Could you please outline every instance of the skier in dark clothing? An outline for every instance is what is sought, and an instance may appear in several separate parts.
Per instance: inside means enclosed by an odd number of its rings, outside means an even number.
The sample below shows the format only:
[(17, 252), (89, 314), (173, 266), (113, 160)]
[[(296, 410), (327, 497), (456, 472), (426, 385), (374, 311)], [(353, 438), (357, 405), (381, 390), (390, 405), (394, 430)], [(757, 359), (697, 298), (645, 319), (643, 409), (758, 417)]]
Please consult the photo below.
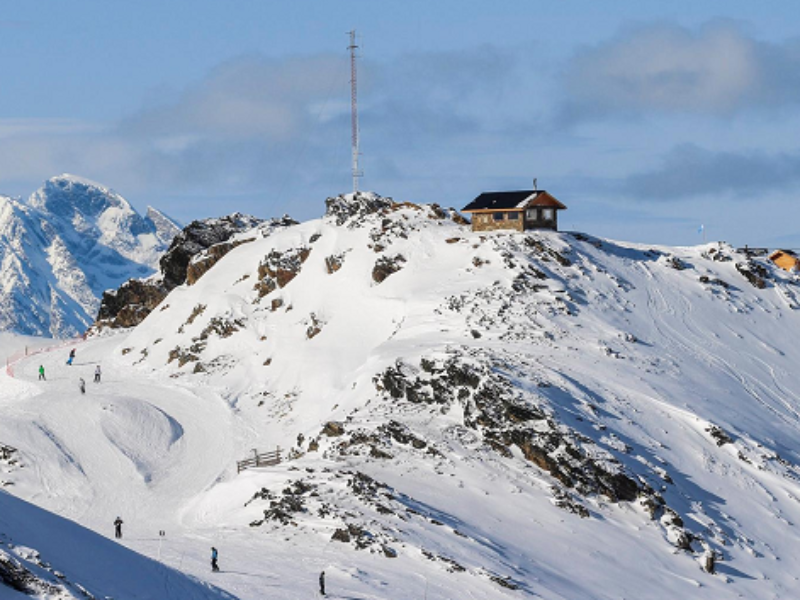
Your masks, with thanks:
[(80, 390), (82, 394), (85, 394), (85, 380), (82, 378), (79, 379), (79, 384)]
[(320, 594), (324, 596), (326, 595), (325, 586), (325, 573), (323, 570), (320, 574), (319, 579), (320, 590)]
[(211, 551), (211, 560), (212, 572), (219, 572), (219, 569), (217, 561), (218, 559), (218, 552), (216, 548), (212, 546)]
[(45, 370), (43, 366), (44, 365), (40, 365), (39, 370), (38, 368), (39, 375), (38, 379), (41, 380), (46, 380), (45, 374)]
[(94, 382), (98, 384), (101, 380), (101, 369), (100, 365), (97, 365), (95, 370), (94, 377)]
[(115, 537), (119, 539), (120, 538), (122, 538), (122, 526), (123, 522), (121, 518), (118, 516), (114, 522), (115, 530)]

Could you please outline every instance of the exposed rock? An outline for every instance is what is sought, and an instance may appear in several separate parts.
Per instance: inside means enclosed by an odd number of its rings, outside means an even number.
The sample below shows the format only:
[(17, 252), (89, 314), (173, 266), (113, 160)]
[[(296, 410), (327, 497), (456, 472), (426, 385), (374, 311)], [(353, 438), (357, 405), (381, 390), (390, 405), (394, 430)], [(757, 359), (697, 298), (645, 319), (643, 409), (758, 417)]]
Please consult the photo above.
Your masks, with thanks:
[(50, 597), (57, 598), (70, 597), (62, 587), (54, 585), (41, 579), (28, 570), (16, 559), (0, 549), (0, 583), (10, 589), (32, 597)]
[(562, 254), (548, 246), (538, 238), (531, 236), (526, 236), (524, 241), (527, 246), (532, 249), (534, 254), (538, 256), (542, 261), (554, 260), (564, 267), (571, 266), (572, 262)]
[(671, 256), (666, 259), (666, 263), (669, 267), (679, 271), (687, 269), (687, 265), (677, 257)]
[(143, 321), (152, 310), (161, 303), (168, 293), (167, 289), (159, 279), (142, 280), (138, 279), (130, 279), (116, 290), (109, 290), (103, 293), (99, 312), (93, 329), (114, 328), (127, 328), (134, 327)]
[(342, 423), (333, 421), (329, 421), (323, 428), (321, 433), (329, 437), (337, 437), (343, 435), (345, 431)]
[(764, 289), (767, 285), (765, 280), (769, 277), (767, 270), (763, 265), (758, 264), (751, 260), (746, 261), (748, 262), (740, 262), (735, 264), (736, 270), (745, 277), (751, 285), (758, 289)]
[(206, 340), (212, 334), (222, 338), (230, 337), (234, 333), (244, 327), (246, 321), (242, 318), (234, 319), (225, 319), (221, 317), (215, 317), (210, 320), (209, 324), (205, 327), (198, 338), (193, 338), (194, 341), (199, 340)]
[[(595, 459), (583, 449), (584, 441), (574, 433), (554, 422), (553, 418), (534, 405), (514, 396), (513, 386), (509, 382), (485, 367), (479, 369), (455, 359), (442, 362), (422, 359), (419, 371), (401, 362), (387, 369), (375, 380), (377, 388), (396, 400), (404, 400), (414, 404), (453, 405), (458, 403), (462, 408), (465, 427), (482, 431), (487, 445), (506, 456), (510, 455), (509, 446), (517, 446), (526, 459), (551, 475), (567, 488), (575, 488), (581, 495), (602, 494), (613, 502), (634, 500), (648, 491), (618, 467), (610, 467), (612, 461)], [(403, 431), (388, 425), (384, 430), (402, 439)]]
[(342, 225), (346, 223), (351, 227), (360, 227), (365, 216), (390, 208), (394, 204), (391, 198), (385, 198), (373, 193), (365, 192), (355, 192), (357, 193), (326, 198), (326, 216), (334, 219), (337, 225)]
[(306, 339), (312, 339), (322, 331), (323, 321), (318, 318), (316, 314), (312, 313), (309, 318), (308, 325), (306, 331)]
[(259, 281), (254, 286), (261, 298), (278, 288), (283, 288), (296, 277), (310, 254), (310, 248), (301, 247), (288, 250), (284, 252), (272, 251), (259, 263), (258, 272)]
[(718, 278), (711, 278), (705, 275), (701, 275), (703, 276), (699, 276), (698, 280), (702, 283), (714, 285), (717, 285), (726, 289), (730, 288), (730, 285), (726, 282)]
[(470, 221), (454, 209), (450, 208), (449, 211), (451, 219), (456, 223), (463, 226), (468, 226), (472, 223)]
[(201, 252), (213, 246), (227, 241), (236, 234), (252, 229), (262, 223), (261, 219), (239, 213), (235, 213), (224, 217), (194, 221), (182, 230), (174, 239), (168, 250), (160, 261), (160, 266), (164, 284), (170, 290), (186, 282), (188, 268), (193, 258)]
[(383, 282), (388, 276), (401, 270), (402, 268), (402, 263), (406, 262), (406, 260), (403, 256), (398, 254), (397, 256), (391, 257), (382, 256), (377, 260), (372, 272), (372, 278), (377, 283)]
[(340, 269), (343, 264), (344, 260), (344, 254), (339, 254), (326, 257), (325, 262), (326, 270), (328, 274), (332, 274), (336, 272)]
[(242, 244), (253, 241), (256, 238), (247, 238), (249, 239), (223, 242), (210, 247), (199, 254), (194, 256), (187, 267), (186, 276), (186, 283), (191, 286), (195, 283), (223, 257), (233, 249)]
[(510, 577), (503, 577), (495, 575), (490, 576), (490, 580), (507, 589), (514, 590), (518, 590), (519, 586), (512, 581)]
[(705, 430), (715, 441), (718, 446), (722, 446), (729, 443), (733, 442), (732, 438), (720, 427), (713, 424)]
[(349, 543), (351, 540), (350, 534), (348, 530), (341, 528), (337, 528), (334, 532), (331, 538), (332, 541), (337, 541), (345, 543)]
[(167, 364), (171, 363), (177, 359), (180, 368), (189, 362), (195, 362), (199, 360), (199, 357), (191, 352), (179, 347), (176, 347), (169, 352)]

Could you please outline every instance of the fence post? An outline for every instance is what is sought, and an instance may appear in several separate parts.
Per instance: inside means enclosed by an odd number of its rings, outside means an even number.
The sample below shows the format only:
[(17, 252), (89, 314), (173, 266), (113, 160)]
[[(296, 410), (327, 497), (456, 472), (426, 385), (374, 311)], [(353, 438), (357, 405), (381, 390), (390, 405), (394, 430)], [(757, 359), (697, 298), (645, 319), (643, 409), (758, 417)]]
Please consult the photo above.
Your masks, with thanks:
[(255, 465), (256, 467), (260, 466), (259, 461), (259, 457), (257, 449), (253, 449), (253, 451), (255, 459)]

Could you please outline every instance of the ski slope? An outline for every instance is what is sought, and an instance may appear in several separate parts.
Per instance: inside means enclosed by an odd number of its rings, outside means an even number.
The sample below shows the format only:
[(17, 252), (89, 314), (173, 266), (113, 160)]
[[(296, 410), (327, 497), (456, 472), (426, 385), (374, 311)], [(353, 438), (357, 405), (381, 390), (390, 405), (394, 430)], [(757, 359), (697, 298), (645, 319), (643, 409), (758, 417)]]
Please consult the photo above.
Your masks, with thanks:
[[(717, 243), (691, 248), (648, 247), (563, 233), (475, 234), (433, 209), (403, 205), (337, 222), (332, 217), (293, 226), (232, 250), (194, 285), (179, 287), (134, 331), (91, 339), (77, 347), (75, 366), (65, 365), (69, 347), (21, 360), (0, 388), (0, 441), (20, 449), (21, 468), (4, 467), (5, 490), (111, 538), (115, 516), (125, 519), (123, 546), (244, 599), (316, 597), (318, 574), (325, 569), (331, 598), (492, 598), (602, 599), (623, 598), (790, 598), (799, 596), (800, 401), (798, 285), (793, 276)], [(235, 461), (279, 446), (293, 458), (277, 466), (236, 473)], [(637, 487), (633, 499), (615, 498), (600, 483), (614, 475), (628, 477)], [(552, 442), (545, 459), (518, 439), (533, 432)], [(378, 282), (373, 270), (383, 256), (396, 257), (396, 270)], [(762, 266), (765, 287), (756, 288), (741, 271)], [(210, 573), (210, 546), (219, 548), (222, 573)], [(704, 559), (712, 551), (718, 558), (716, 575), (703, 571)], [(103, 382), (91, 382), (96, 363), (103, 366)], [(37, 382), (38, 365), (46, 365), (48, 381)], [(88, 382), (85, 396), (78, 389), (79, 376)]]

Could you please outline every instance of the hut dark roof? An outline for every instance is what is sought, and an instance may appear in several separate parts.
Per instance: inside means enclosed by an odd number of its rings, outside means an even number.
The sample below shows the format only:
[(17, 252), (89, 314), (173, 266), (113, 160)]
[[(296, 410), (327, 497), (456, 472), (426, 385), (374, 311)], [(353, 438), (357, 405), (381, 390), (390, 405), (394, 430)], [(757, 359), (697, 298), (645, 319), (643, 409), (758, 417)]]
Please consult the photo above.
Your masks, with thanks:
[(560, 209), (566, 209), (565, 205), (543, 190), (523, 190), (519, 191), (491, 192), (483, 193), (461, 210), (465, 212), (480, 210), (497, 210), (520, 209), (532, 206), (542, 206)]

